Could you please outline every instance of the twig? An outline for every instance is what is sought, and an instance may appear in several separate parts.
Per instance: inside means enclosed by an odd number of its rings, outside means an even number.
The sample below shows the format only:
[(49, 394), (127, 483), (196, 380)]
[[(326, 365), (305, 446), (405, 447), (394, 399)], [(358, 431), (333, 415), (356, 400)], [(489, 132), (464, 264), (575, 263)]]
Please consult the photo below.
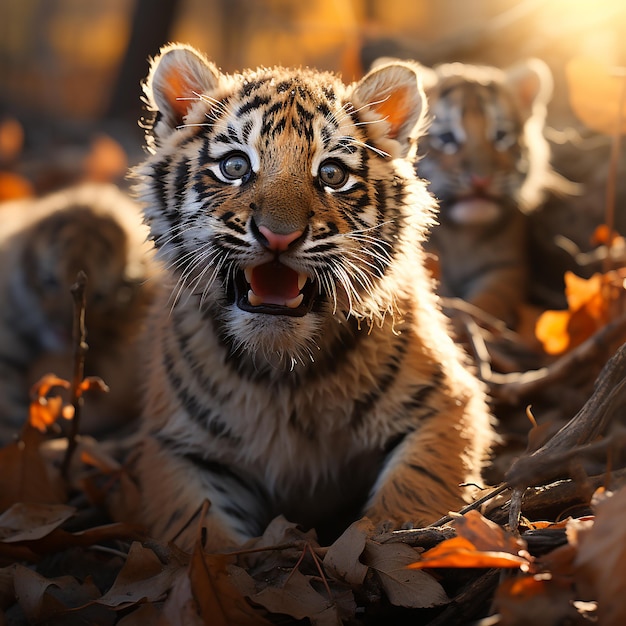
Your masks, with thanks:
[(83, 270), (78, 272), (76, 281), (71, 288), (71, 292), (74, 302), (73, 332), (74, 348), (74, 368), (70, 391), (72, 404), (74, 408), (74, 414), (70, 424), (67, 447), (61, 471), (63, 477), (67, 479), (72, 456), (77, 445), (77, 438), (79, 431), (81, 412), (83, 401), (80, 387), (84, 377), (84, 364), (87, 351), (85, 320), (86, 296), (87, 276)]
[(429, 527), (439, 527), (453, 520), (456, 516), (465, 514), (471, 510), (476, 509), (493, 498), (510, 488), (509, 484), (503, 483), (495, 488), (490, 490), (489, 492), (463, 508), (454, 516), (450, 515), (445, 516), (430, 525)]
[(613, 445), (610, 439), (593, 444), (589, 443), (605, 432), (610, 422), (623, 405), (626, 388), (626, 344), (624, 344), (608, 362), (597, 378), (595, 391), (579, 412), (544, 445), (530, 455), (519, 458), (512, 466), (505, 477), (509, 485), (523, 487), (540, 484), (562, 477), (563, 467), (555, 462), (557, 456), (564, 460), (568, 460), (581, 453), (580, 446), (587, 444), (588, 447)]
[(543, 368), (522, 373), (501, 374), (496, 372), (490, 372), (487, 378), (483, 379), (489, 387), (490, 393), (493, 398), (512, 404), (518, 404), (523, 397), (536, 392), (555, 382), (566, 378), (575, 371), (587, 366), (600, 355), (605, 352), (610, 345), (617, 341), (621, 343), (626, 339), (626, 312), (604, 326), (588, 339), (553, 363)]

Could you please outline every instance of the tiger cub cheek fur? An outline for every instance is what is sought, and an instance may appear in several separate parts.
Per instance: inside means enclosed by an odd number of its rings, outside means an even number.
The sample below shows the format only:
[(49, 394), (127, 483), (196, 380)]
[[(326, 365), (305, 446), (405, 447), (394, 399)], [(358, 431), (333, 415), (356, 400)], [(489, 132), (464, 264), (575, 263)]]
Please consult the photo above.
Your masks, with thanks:
[[(207, 546), (215, 550), (260, 533), (275, 514), (317, 529), (365, 513), (376, 521), (427, 523), (458, 507), (469, 495), (459, 484), (476, 482), (493, 435), (481, 385), (470, 375), (450, 337), (426, 276), (421, 242), (433, 220), (434, 201), (413, 171), (412, 161), (426, 106), (416, 73), (409, 64), (393, 63), (369, 73), (358, 83), (346, 86), (334, 75), (309, 70), (261, 69), (226, 75), (188, 46), (171, 45), (154, 60), (145, 87), (148, 105), (157, 115), (147, 137), (151, 155), (137, 170), (137, 188), (155, 246), (170, 276), (152, 313), (147, 339), (148, 377), (144, 408), (144, 441), (138, 464), (146, 520), (156, 535), (191, 545), (199, 522), (207, 528)], [(205, 500), (212, 503), (204, 520), (198, 517)]]

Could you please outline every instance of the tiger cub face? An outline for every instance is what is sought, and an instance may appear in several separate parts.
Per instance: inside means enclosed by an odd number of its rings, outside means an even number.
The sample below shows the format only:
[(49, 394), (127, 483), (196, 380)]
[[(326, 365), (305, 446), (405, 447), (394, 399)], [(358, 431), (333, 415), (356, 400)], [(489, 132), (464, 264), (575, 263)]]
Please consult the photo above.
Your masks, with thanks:
[[(145, 87), (150, 107), (159, 113), (148, 138), (153, 154), (137, 171), (139, 196), (146, 204), (146, 219), (159, 256), (174, 274), (173, 298), (183, 300), (192, 294), (220, 337), (236, 351), (262, 356), (276, 366), (311, 361), (330, 318), (340, 315), (376, 321), (393, 312), (396, 287), (392, 283), (394, 254), (411, 238), (413, 247), (429, 222), (432, 202), (422, 189), (405, 184), (403, 176), (413, 177), (407, 155), (414, 150), (413, 134), (425, 109), (414, 71), (400, 63), (373, 73), (357, 85), (345, 86), (336, 76), (303, 70), (294, 71), (278, 68), (253, 70), (227, 76), (192, 49), (179, 45), (166, 50), (153, 66)], [(425, 210), (407, 211), (411, 194), (425, 194), (417, 201)]]
[(157, 272), (137, 203), (115, 186), (102, 184), (80, 184), (37, 198), (3, 203), (0, 207), (1, 230), (0, 235), (0, 442), (9, 441), (18, 431), (28, 414), (29, 390), (44, 374), (52, 372), (71, 381), (73, 367), (75, 308), (71, 291), (81, 270), (87, 275), (85, 295), (85, 320), (88, 347), (84, 373), (102, 377), (110, 387), (110, 393), (87, 399), (81, 425), (85, 433), (104, 432), (137, 416), (137, 337), (154, 292)]
[(537, 205), (550, 181), (547, 144), (542, 134), (547, 104), (552, 94), (552, 80), (549, 68), (540, 59), (529, 59), (507, 70), (456, 63), (440, 65), (433, 70), (424, 67), (424, 83), (430, 102), (432, 122), (427, 135), (420, 149), (420, 172), (430, 183), (430, 189), (440, 201), (441, 221), (458, 226), (469, 226), (494, 223), (513, 210), (527, 211)]
[(88, 278), (86, 290), (86, 317), (91, 348), (98, 349), (107, 347), (107, 343), (123, 331), (143, 295), (150, 287), (144, 287), (150, 263), (142, 255), (142, 235), (137, 208), (132, 201), (114, 187), (106, 185), (85, 185), (62, 191), (14, 209), (40, 215), (15, 238), (21, 242), (17, 262), (20, 266), (13, 279), (13, 295), (23, 305), (24, 315), (33, 317), (30, 333), (32, 343), (37, 344), (42, 351), (60, 352), (71, 349), (74, 312), (71, 290), (79, 271), (84, 271)]

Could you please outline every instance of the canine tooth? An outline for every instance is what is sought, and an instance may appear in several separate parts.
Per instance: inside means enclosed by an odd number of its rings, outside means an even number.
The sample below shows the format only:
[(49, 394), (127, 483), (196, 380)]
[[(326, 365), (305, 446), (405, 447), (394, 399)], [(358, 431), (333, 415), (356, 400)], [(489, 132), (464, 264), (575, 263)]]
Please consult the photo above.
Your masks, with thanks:
[(285, 305), (289, 308), (296, 308), (302, 303), (303, 299), (303, 294), (299, 294), (299, 295), (292, 299), (285, 301)]
[(252, 284), (252, 269), (251, 267), (248, 267), (244, 268), (244, 275), (246, 280), (248, 284)]
[(307, 280), (307, 275), (303, 273), (299, 273), (298, 276), (298, 290), (302, 290)]
[(264, 303), (262, 297), (258, 296), (251, 288), (248, 292), (247, 297), (248, 295), (248, 300), (251, 306), (258, 306)]

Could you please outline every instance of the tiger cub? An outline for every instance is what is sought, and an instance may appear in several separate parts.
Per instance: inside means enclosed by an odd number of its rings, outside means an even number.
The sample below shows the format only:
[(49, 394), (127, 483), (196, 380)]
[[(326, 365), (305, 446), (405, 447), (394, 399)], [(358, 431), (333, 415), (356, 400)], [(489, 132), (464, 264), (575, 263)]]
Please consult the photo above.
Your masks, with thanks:
[(538, 59), (528, 59), (506, 70), (488, 66), (475, 66), (459, 63), (444, 64), (432, 69), (422, 67), (420, 71), (430, 105), (432, 120), (427, 135), (420, 144), (417, 166), (420, 173), (429, 183), (429, 189), (438, 199), (440, 208), (439, 223), (432, 231), (428, 247), (437, 254), (441, 295), (462, 298), (512, 327), (516, 325), (519, 308), (527, 296), (529, 265), (527, 254), (527, 214), (541, 203), (547, 190), (568, 193), (572, 185), (553, 171), (549, 164), (549, 147), (543, 135), (547, 105), (552, 93), (552, 76), (546, 64)]
[[(169, 269), (169, 280), (150, 314), (143, 440), (138, 465), (146, 521), (156, 537), (189, 547), (203, 524), (208, 550), (237, 545), (258, 534), (279, 513), (330, 538), (362, 513), (383, 525), (426, 524), (461, 506), (469, 494), (463, 483), (476, 483), (492, 440), (491, 421), (481, 386), (470, 373), (450, 337), (426, 273), (420, 243), (433, 219), (435, 203), (413, 171), (413, 154), (427, 106), (412, 67), (398, 62), (373, 71), (348, 87), (332, 74), (276, 67), (225, 75), (190, 46), (176, 44), (165, 47), (152, 63), (144, 89), (155, 118), (147, 138), (151, 156), (135, 170), (138, 194), (145, 205), (145, 219), (161, 260)], [(207, 514), (200, 516), (204, 501), (210, 503)]]
[(110, 387), (110, 393), (105, 395), (92, 394), (83, 409), (82, 431), (98, 434), (119, 426), (138, 412), (137, 373), (136, 369), (138, 350), (135, 340), (156, 284), (151, 278), (156, 272), (137, 205), (131, 198), (112, 185), (93, 184), (74, 187), (37, 199), (22, 200), (0, 204), (0, 335), (0, 441), (5, 443), (18, 433), (28, 414), (29, 388), (44, 373), (53, 372), (70, 380), (73, 364), (73, 300), (70, 290), (81, 268), (87, 275), (86, 321), (88, 349), (85, 374), (100, 375)]

